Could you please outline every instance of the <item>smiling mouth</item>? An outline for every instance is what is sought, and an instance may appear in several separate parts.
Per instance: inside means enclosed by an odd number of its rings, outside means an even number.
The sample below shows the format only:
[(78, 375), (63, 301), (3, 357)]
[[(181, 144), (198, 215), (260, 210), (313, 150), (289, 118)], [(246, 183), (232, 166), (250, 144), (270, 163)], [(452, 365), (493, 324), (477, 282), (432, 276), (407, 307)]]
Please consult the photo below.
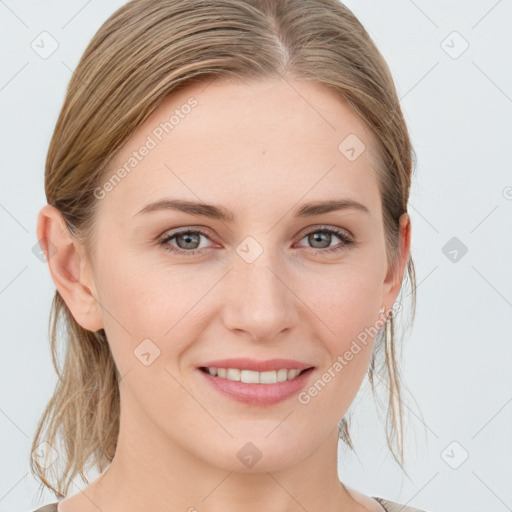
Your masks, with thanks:
[(242, 370), (233, 368), (199, 367), (200, 370), (214, 377), (251, 384), (275, 384), (288, 381), (293, 380), (300, 375), (313, 369), (313, 367), (301, 370), (299, 369), (287, 369), (283, 368), (278, 370), (265, 371), (261, 372), (249, 370)]

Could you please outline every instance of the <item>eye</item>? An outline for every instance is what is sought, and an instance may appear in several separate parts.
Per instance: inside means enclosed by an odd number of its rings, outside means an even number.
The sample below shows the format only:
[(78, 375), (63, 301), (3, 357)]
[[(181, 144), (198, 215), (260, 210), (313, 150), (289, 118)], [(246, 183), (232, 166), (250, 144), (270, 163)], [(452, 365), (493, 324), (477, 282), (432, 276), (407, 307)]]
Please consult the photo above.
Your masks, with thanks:
[[(315, 245), (319, 244), (320, 248), (316, 247), (312, 247), (316, 253), (330, 253), (339, 251), (345, 249), (347, 246), (356, 245), (356, 241), (347, 233), (338, 228), (326, 227), (320, 227), (322, 228), (317, 228), (308, 232), (302, 239), (307, 238), (308, 243)], [(342, 242), (342, 246), (338, 245), (333, 247), (329, 247), (333, 236), (338, 237)]]
[[(315, 245), (319, 245), (321, 247), (311, 247), (315, 253), (329, 253), (343, 250), (349, 246), (354, 246), (358, 243), (347, 233), (338, 228), (326, 227), (321, 227), (310, 231), (303, 236), (301, 240), (307, 238), (308, 243)], [(201, 237), (210, 239), (206, 233), (196, 230), (183, 230), (183, 231), (172, 233), (160, 240), (159, 245), (163, 246), (165, 250), (171, 251), (173, 254), (192, 256), (200, 252), (205, 246), (201, 247)], [(333, 239), (333, 236), (341, 240), (341, 245), (337, 245), (333, 247), (329, 247)], [(177, 245), (171, 244), (171, 241), (175, 241)]]
[[(167, 236), (159, 242), (165, 249), (179, 255), (193, 255), (199, 252), (200, 239), (202, 237), (209, 238), (206, 234), (200, 231), (192, 230), (185, 230)], [(177, 240), (178, 247), (170, 244), (171, 240), (175, 239)]]

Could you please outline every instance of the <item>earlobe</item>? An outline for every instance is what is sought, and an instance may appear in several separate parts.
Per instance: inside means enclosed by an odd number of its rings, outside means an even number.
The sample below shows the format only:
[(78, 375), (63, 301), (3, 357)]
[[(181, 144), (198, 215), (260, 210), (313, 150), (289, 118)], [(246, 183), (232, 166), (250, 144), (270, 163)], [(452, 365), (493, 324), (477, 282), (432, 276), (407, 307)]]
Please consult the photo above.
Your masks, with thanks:
[(409, 213), (403, 213), (399, 220), (400, 240), (400, 246), (398, 254), (398, 260), (393, 268), (390, 266), (384, 282), (385, 289), (384, 290), (383, 302), (390, 307), (395, 301), (400, 290), (410, 253), (411, 235), (411, 225)]
[(38, 214), (37, 227), (37, 237), (40, 245), (46, 257), (51, 275), (57, 289), (77, 322), (85, 329), (92, 331), (96, 331), (103, 328), (103, 324), (98, 303), (93, 293), (94, 285), (92, 278), (84, 270), (85, 266), (84, 253), (78, 240), (71, 235), (64, 218), (58, 209), (50, 205), (45, 205)]

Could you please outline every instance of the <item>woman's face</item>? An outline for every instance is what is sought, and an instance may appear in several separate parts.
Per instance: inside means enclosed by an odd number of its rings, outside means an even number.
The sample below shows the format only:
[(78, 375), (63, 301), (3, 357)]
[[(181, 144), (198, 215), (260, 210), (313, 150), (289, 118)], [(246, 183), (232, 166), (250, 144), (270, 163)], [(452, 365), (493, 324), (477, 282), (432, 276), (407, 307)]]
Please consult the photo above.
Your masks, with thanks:
[[(375, 171), (375, 139), (334, 92), (314, 82), (270, 80), (249, 85), (216, 81), (208, 85), (196, 84), (172, 95), (141, 125), (110, 165), (102, 187), (96, 190), (98, 219), (90, 271), (90, 288), (98, 303), (97, 315), (105, 330), (121, 377), (122, 430), (136, 436), (149, 451), (158, 435), (160, 450), (183, 450), (215, 466), (237, 471), (269, 470), (288, 466), (304, 459), (331, 436), (358, 391), (368, 367), (374, 340), (368, 331), (383, 326), (378, 309), (392, 306), (399, 289), (386, 260), (381, 203)], [(199, 370), (215, 360), (245, 358), (260, 362), (284, 358), (302, 363), (272, 362), (262, 369), (313, 368), (294, 381), (272, 384), (239, 383)], [(363, 206), (335, 209), (309, 208), (299, 215), (306, 204), (351, 200)], [(250, 369), (246, 361), (224, 363), (234, 369)], [(182, 208), (172, 207), (171, 202), (182, 202)], [(260, 374), (244, 373), (249, 379)]]

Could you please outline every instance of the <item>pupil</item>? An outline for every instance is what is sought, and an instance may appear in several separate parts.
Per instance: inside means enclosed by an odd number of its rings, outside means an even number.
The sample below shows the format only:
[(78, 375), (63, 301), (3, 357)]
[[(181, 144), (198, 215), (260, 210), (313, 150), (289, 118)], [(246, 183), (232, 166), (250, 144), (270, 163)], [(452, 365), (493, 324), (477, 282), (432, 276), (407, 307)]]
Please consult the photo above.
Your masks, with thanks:
[(310, 236), (310, 242), (322, 241), (322, 238), (324, 238), (324, 244), (319, 248), (324, 248), (329, 246), (330, 244), (330, 239), (327, 239), (328, 237), (330, 238), (330, 234), (324, 233), (315, 233), (311, 235)]
[[(190, 234), (185, 234), (178, 237), (177, 238), (178, 246), (180, 246), (180, 248), (187, 248), (185, 249), (196, 248), (194, 247), (190, 247), (189, 244), (193, 244), (198, 242), (198, 236), (197, 234), (189, 233)], [(186, 239), (185, 246), (179, 242), (181, 238)], [(192, 241), (189, 240), (192, 239)]]

